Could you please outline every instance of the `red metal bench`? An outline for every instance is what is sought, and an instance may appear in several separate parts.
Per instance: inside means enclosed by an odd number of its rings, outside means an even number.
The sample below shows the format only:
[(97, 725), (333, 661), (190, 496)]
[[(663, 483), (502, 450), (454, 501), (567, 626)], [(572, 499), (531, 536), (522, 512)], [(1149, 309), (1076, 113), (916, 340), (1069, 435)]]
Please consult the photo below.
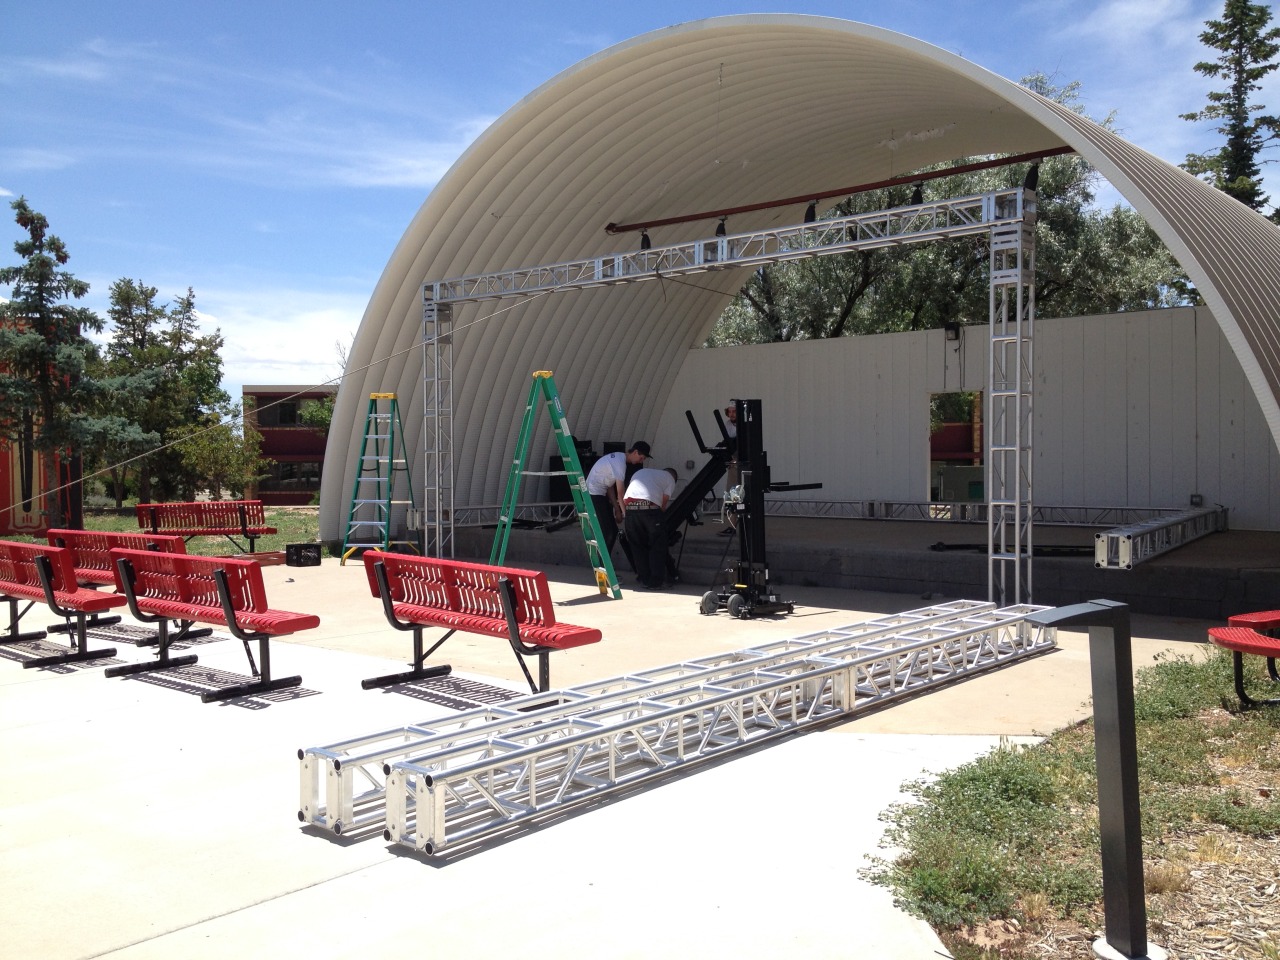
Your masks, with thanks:
[(1280, 673), (1277, 669), (1276, 659), (1280, 657), (1280, 637), (1268, 635), (1280, 629), (1280, 611), (1274, 610), (1234, 615), (1228, 619), (1228, 626), (1211, 628), (1207, 631), (1211, 641), (1216, 645), (1232, 652), (1235, 690), (1244, 708), (1266, 705), (1280, 705), (1280, 698), (1259, 701), (1249, 696), (1244, 689), (1243, 670), (1243, 654), (1257, 655), (1266, 658), (1267, 671), (1273, 682), (1280, 683)]
[[(116, 654), (115, 648), (88, 649), (86, 620), (88, 615), (125, 605), (123, 596), (82, 587), (78, 584), (70, 552), (59, 547), (0, 540), (0, 597), (9, 603), (9, 628), (0, 643), (9, 644), (44, 639), (47, 631), (36, 631), (25, 634), (19, 633), (19, 622), (35, 602), (42, 602), (67, 622), (67, 632), (74, 635), (71, 648), (67, 652), (23, 660), (24, 668), (38, 667), (110, 657)], [(28, 603), (20, 613), (18, 607), (23, 600)]]
[[(243, 645), (255, 680), (203, 693), (202, 701), (211, 702), (300, 685), (301, 676), (272, 679), (269, 637), (290, 634), (319, 626), (318, 616), (269, 609), (260, 566), (250, 559), (214, 558), (116, 548), (109, 551), (116, 571), (116, 589), (126, 598), (134, 618), (159, 625), (159, 653), (156, 661), (110, 667), (107, 676), (122, 676), (196, 663), (196, 656), (170, 657), (168, 651), (171, 641), (181, 639), (192, 624), (201, 623), (226, 627)], [(260, 666), (255, 662), (249, 643), (258, 640)], [(180, 626), (177, 635), (170, 637), (169, 623), (172, 619)]]
[(243, 553), (245, 549), (234, 538), (239, 535), (249, 542), (248, 552), (253, 554), (257, 537), (278, 533), (277, 529), (266, 525), (264, 508), (260, 500), (244, 501), (215, 501), (160, 503), (145, 503), (136, 505), (136, 515), (139, 528), (153, 533), (179, 536), (189, 541), (192, 537), (205, 535), (224, 536)]
[[(424, 666), (424, 661), (457, 631), (507, 639), (533, 692), (546, 692), (550, 686), (549, 654), (554, 651), (594, 643), (603, 639), (600, 630), (556, 622), (545, 573), (534, 571), (367, 550), (362, 556), (372, 594), (381, 598), (386, 618), (395, 629), (413, 632), (414, 652), (410, 671), (363, 680), (362, 687), (368, 689), (448, 674), (450, 665)], [(423, 627), (443, 627), (447, 632), (424, 653)], [(539, 658), (539, 682), (536, 686), (522, 658), (532, 656)]]
[(181, 536), (164, 534), (111, 532), (86, 530), (52, 529), (46, 533), (50, 545), (66, 548), (72, 557), (77, 579), (81, 584), (115, 585), (114, 567), (110, 557), (110, 550), (115, 548), (186, 554), (185, 541)]
[[(180, 536), (67, 529), (54, 529), (47, 532), (48, 543), (53, 546), (66, 548), (71, 555), (77, 581), (83, 585), (114, 585), (115, 579), (109, 552), (112, 548), (143, 549), (186, 554), (185, 542)], [(95, 614), (87, 622), (88, 629), (109, 626), (120, 622), (120, 616), (102, 616)], [(66, 628), (61, 626), (47, 628), (49, 632), (58, 632)], [(148, 645), (157, 641), (142, 639), (138, 645)]]

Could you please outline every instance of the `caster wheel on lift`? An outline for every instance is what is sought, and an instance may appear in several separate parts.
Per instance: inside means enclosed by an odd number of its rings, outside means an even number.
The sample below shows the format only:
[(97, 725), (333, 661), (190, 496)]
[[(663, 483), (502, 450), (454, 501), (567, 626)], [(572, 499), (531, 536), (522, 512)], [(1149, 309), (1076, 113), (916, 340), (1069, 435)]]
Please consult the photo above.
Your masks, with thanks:
[(717, 595), (714, 591), (709, 591), (702, 596), (699, 607), (701, 615), (713, 615), (717, 610), (719, 605)]
[(731, 617), (738, 618), (744, 618), (748, 616), (745, 600), (740, 594), (732, 594), (728, 599), (726, 607), (727, 611)]

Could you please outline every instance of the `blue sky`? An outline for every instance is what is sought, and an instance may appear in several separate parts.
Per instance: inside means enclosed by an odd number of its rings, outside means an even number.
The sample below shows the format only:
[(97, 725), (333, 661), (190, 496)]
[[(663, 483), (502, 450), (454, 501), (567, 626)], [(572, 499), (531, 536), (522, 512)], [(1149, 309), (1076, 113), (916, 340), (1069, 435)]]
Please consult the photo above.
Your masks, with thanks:
[[(653, 29), (702, 17), (751, 12), (808, 13), (861, 21), (916, 36), (1014, 80), (1040, 70), (1061, 83), (1078, 80), (1087, 112), (1097, 119), (1112, 113), (1123, 136), (1172, 162), (1217, 145), (1210, 127), (1177, 118), (1202, 106), (1210, 83), (1191, 70), (1208, 52), (1196, 39), (1205, 19), (1221, 15), (1222, 0), (936, 0), (877, 0), (775, 4), (655, 0), (642, 4), (531, 0), (509, 3), (222, 0), (217, 3), (71, 1), (54, 4), (6, 4), (0, 83), (0, 201), (24, 194), (69, 246), (72, 271), (93, 287), (84, 304), (105, 314), (111, 282), (127, 276), (157, 287), (166, 301), (193, 287), (206, 331), (218, 326), (226, 338), (224, 385), (237, 396), (242, 383), (316, 384), (339, 374), (337, 343), (349, 343), (382, 268), (411, 218), (438, 179), (478, 133), (528, 92), (586, 56)], [(16, 263), (11, 244), (21, 236), (6, 209), (0, 219), (0, 264)], [(1271, 113), (1280, 108), (1280, 84), (1273, 73), (1262, 98)], [(1271, 173), (1271, 193), (1280, 195), (1280, 176)]]

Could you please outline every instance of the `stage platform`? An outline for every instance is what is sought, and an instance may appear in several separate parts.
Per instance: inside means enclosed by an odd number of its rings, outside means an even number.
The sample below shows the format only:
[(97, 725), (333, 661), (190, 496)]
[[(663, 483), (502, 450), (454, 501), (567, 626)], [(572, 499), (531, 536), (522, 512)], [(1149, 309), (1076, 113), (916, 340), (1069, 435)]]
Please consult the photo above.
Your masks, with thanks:
[[(1127, 570), (1098, 569), (1093, 560), (1094, 536), (1105, 528), (1046, 525), (1035, 528), (1031, 601), (1055, 606), (1103, 598), (1126, 602), (1136, 613), (1220, 620), (1241, 611), (1280, 608), (1280, 532), (1232, 531), (1211, 534)], [(923, 599), (987, 597), (987, 532), (984, 524), (941, 521), (860, 520), (769, 516), (765, 532), (771, 580), (784, 594), (787, 587), (825, 587), (907, 594)], [(682, 585), (712, 587), (724, 582), (738, 555), (738, 538), (717, 536), (725, 527), (709, 517), (702, 525), (689, 527), (683, 543), (672, 550), (679, 559)], [(541, 528), (513, 529), (508, 547), (507, 563), (586, 565), (586, 551), (576, 525), (550, 533)], [(476, 526), (458, 531), (458, 557), (487, 560), (495, 530)], [(624, 590), (635, 583), (620, 545), (612, 553)]]

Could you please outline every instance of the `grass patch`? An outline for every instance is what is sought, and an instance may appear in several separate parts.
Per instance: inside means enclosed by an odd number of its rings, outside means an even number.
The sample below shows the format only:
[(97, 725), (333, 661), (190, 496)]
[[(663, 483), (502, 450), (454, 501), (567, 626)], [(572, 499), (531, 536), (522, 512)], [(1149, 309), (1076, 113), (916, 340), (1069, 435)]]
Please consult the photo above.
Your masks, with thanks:
[[(882, 846), (896, 855), (875, 860), (864, 875), (891, 889), (900, 905), (931, 923), (958, 957), (984, 955), (965, 945), (962, 931), (1015, 920), (1020, 928), (1033, 929), (1052, 920), (1083, 922), (1100, 915), (1101, 875), (1092, 723), (1087, 721), (1027, 748), (1005, 745), (986, 756), (931, 780), (914, 782), (904, 787), (914, 800), (894, 806), (881, 817), (888, 825)], [(1228, 855), (1231, 836), (1280, 837), (1280, 792), (1256, 784), (1274, 781), (1279, 762), (1280, 709), (1241, 711), (1233, 691), (1230, 654), (1214, 648), (1205, 655), (1161, 659), (1138, 674), (1135, 693), (1144, 844), (1152, 865), (1146, 880), (1160, 892), (1176, 890), (1186, 883), (1186, 867), (1165, 865), (1159, 854), (1167, 837), (1213, 825), (1229, 832), (1205, 843), (1204, 857)], [(1251, 657), (1255, 683), (1264, 687), (1262, 658)]]

